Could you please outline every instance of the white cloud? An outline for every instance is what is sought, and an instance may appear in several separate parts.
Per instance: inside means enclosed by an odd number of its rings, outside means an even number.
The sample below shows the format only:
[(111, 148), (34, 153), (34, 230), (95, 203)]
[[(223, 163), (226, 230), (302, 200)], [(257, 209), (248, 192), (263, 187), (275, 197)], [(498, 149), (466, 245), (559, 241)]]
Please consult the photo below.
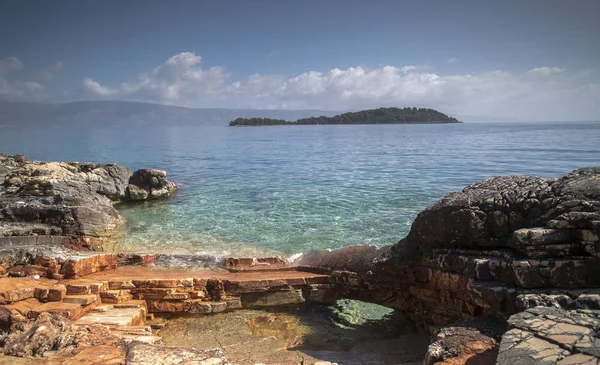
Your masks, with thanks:
[(117, 85), (107, 85), (90, 77), (83, 79), (81, 90), (84, 94), (49, 92), (49, 83), (62, 67), (60, 62), (32, 74), (30, 78), (20, 78), (24, 64), (13, 56), (0, 61), (0, 99), (37, 101), (69, 98), (86, 99), (131, 100), (194, 107), (218, 107), (241, 108), (351, 110), (384, 106), (419, 106), (435, 108), (453, 115), (481, 115), (527, 119), (590, 119), (600, 117), (600, 87), (597, 70), (572, 71), (557, 67), (538, 67), (522, 72), (499, 70), (469, 74), (440, 74), (430, 67), (413, 65), (399, 66), (334, 68), (326, 72), (309, 71), (290, 77), (267, 74), (256, 74), (234, 81), (223, 67), (202, 68), (202, 58), (191, 52), (184, 52), (170, 58), (155, 68)]
[(454, 58), (449, 58), (447, 61), (447, 63), (454, 63), (458, 61), (458, 58), (456, 58), (452, 57)]
[(23, 68), (23, 64), (22, 63), (18, 58), (14, 57), (7, 57), (1, 60), (0, 61), (0, 77), (4, 76), (6, 74), (15, 70), (19, 70)]
[(53, 80), (54, 78), (59, 72), (62, 68), (63, 65), (61, 61), (55, 63), (51, 66), (47, 68), (39, 70), (33, 74), (33, 79), (39, 83), (47, 83)]
[(527, 73), (532, 74), (537, 74), (545, 76), (548, 76), (561, 73), (565, 71), (565, 69), (556, 67), (537, 67), (539, 68), (534, 68), (528, 71), (527, 72)]
[(166, 62), (147, 73), (140, 73), (135, 81), (123, 83), (115, 88), (109, 88), (90, 78), (84, 79), (83, 90), (91, 96), (113, 99), (138, 100), (177, 105), (196, 105), (207, 104), (223, 98), (228, 87), (224, 82), (228, 76), (221, 67), (212, 67), (206, 70), (200, 67), (201, 57), (189, 52), (184, 52), (169, 58)]
[[(27, 101), (39, 101), (49, 96), (43, 81), (36, 80), (36, 78), (28, 79), (19, 79), (17, 73), (24, 68), (23, 62), (15, 57), (6, 57), (0, 61), (0, 100)], [(46, 70), (42, 70), (41, 75), (46, 75), (45, 82), (49, 81), (53, 75), (59, 71), (61, 64), (57, 63), (52, 67)]]
[(201, 56), (189, 52), (185, 52), (169, 58), (166, 62), (149, 72), (140, 74), (134, 81), (123, 83), (115, 87), (108, 87), (90, 78), (84, 79), (83, 88), (91, 98), (135, 100), (193, 107), (232, 107), (243, 108), (344, 110), (386, 106), (423, 106), (435, 108), (457, 115), (482, 115), (512, 117), (527, 119), (593, 118), (600, 115), (596, 100), (600, 100), (600, 87), (596, 84), (558, 67), (538, 67), (525, 72), (511, 72), (498, 70), (474, 74), (440, 75), (423, 66), (387, 66), (371, 69), (359, 66), (342, 69), (335, 68), (326, 72), (310, 71), (288, 78), (277, 75), (254, 74), (243, 80), (229, 80), (229, 76), (222, 67), (201, 68)]

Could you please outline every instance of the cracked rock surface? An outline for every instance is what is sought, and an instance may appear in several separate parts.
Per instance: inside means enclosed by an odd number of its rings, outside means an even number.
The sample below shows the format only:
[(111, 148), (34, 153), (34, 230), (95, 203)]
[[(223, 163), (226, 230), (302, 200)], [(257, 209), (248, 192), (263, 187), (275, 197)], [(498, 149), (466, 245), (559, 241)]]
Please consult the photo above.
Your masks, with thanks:
[(600, 363), (600, 310), (567, 310), (549, 307), (536, 307), (511, 316), (508, 322), (510, 330), (504, 334), (501, 342), (497, 361), (497, 365), (522, 364), (555, 364), (559, 365), (576, 364), (586, 364), (595, 365)]

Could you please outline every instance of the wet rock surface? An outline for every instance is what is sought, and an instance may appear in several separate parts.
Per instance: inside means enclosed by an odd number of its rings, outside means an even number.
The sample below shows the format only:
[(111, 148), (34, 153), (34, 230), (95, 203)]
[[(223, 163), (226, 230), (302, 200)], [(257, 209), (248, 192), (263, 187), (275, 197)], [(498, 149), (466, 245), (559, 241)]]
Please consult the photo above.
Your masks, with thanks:
[(427, 335), (414, 333), (411, 328), (398, 318), (388, 317), (381, 319), (357, 320), (360, 324), (351, 325), (348, 321), (338, 322), (338, 312), (330, 307), (317, 305), (279, 310), (245, 310), (200, 317), (177, 317), (170, 319), (166, 327), (159, 332), (166, 344), (171, 345), (178, 344), (199, 349), (219, 348), (230, 362), (238, 364), (316, 364), (320, 361), (342, 364), (359, 364), (366, 363), (389, 364), (421, 364), (429, 340)]
[[(121, 224), (121, 219), (113, 204), (117, 202), (132, 200), (144, 200), (169, 196), (178, 188), (175, 184), (167, 180), (165, 172), (160, 170), (140, 169), (133, 174), (128, 168), (117, 164), (105, 164), (28, 161), (23, 155), (9, 156), (0, 153), (0, 229), (2, 236), (57, 235), (97, 238), (109, 237), (114, 229)], [(82, 240), (84, 245), (91, 246), (90, 241)]]
[(230, 363), (223, 358), (223, 353), (219, 350), (199, 350), (190, 348), (171, 346), (155, 346), (140, 342), (133, 342), (127, 346), (127, 351), (126, 360), (128, 365), (145, 365), (168, 364), (183, 364), (206, 365), (226, 365)]

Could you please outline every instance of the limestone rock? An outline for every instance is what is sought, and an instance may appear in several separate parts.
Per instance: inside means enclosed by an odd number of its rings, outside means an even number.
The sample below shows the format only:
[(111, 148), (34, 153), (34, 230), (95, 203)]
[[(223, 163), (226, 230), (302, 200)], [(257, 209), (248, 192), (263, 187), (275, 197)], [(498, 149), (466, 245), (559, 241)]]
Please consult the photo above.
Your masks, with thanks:
[(178, 188), (176, 184), (167, 180), (166, 172), (162, 170), (152, 169), (139, 169), (130, 177), (126, 196), (128, 200), (144, 200), (167, 197), (174, 193)]
[[(24, 156), (12, 156), (0, 155), (0, 224), (3, 236), (15, 236), (36, 234), (49, 235), (70, 235), (92, 237), (107, 237), (122, 221), (117, 211), (112, 203), (131, 199), (136, 200), (169, 196), (177, 189), (176, 185), (166, 179), (166, 173), (160, 170), (140, 169), (134, 174), (126, 167), (116, 164), (107, 164), (28, 161)], [(90, 244), (83, 239), (84, 246)]]
[(596, 364), (600, 359), (600, 310), (566, 310), (557, 308), (541, 307), (536, 307), (511, 316), (508, 322), (511, 329), (504, 334), (501, 342), (497, 365), (530, 364), (581, 364), (585, 363)]
[(127, 346), (127, 352), (126, 359), (128, 365), (145, 365), (168, 364), (184, 364), (211, 365), (225, 365), (229, 364), (220, 350), (216, 349), (215, 350), (203, 351), (190, 348), (161, 346), (155, 346), (136, 341), (134, 341)]

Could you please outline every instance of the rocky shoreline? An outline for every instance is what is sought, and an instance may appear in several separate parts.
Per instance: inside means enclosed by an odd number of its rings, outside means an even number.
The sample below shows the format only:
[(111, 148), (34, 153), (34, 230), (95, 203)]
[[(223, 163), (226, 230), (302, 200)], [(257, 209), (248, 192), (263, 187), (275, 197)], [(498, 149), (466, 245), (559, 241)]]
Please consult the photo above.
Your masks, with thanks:
[(54, 236), (64, 236), (71, 244), (102, 251), (103, 246), (123, 222), (114, 204), (130, 201), (140, 201), (168, 197), (178, 189), (177, 185), (167, 180), (165, 171), (153, 169), (140, 169), (133, 173), (126, 167), (116, 164), (100, 164), (73, 162), (52, 162), (30, 161), (24, 155), (8, 156), (0, 153), (0, 218), (2, 226), (1, 233), (2, 237)]
[[(0, 240), (0, 324), (3, 353), (9, 356), (42, 356), (49, 361), (83, 363), (97, 355), (114, 364), (181, 363), (193, 360), (199, 364), (227, 364), (227, 350), (203, 351), (164, 346), (150, 327), (163, 313), (204, 315), (246, 308), (264, 308), (314, 303), (332, 303), (339, 299), (354, 299), (380, 304), (403, 313), (422, 333), (431, 333), (432, 342), (424, 358), (425, 364), (598, 364), (600, 359), (600, 168), (579, 169), (562, 177), (547, 179), (531, 176), (503, 176), (474, 183), (460, 192), (450, 194), (423, 210), (416, 218), (407, 237), (388, 247), (355, 246), (340, 250), (309, 252), (292, 264), (275, 258), (227, 258), (221, 267), (186, 269), (157, 267), (170, 255), (107, 254), (92, 251), (102, 249), (121, 222), (114, 203), (170, 196), (177, 188), (161, 170), (142, 169), (134, 173), (120, 165), (28, 161), (24, 156), (0, 156), (0, 224), (3, 236)], [(202, 258), (177, 257), (192, 262)], [(341, 364), (351, 363), (346, 354)]]

